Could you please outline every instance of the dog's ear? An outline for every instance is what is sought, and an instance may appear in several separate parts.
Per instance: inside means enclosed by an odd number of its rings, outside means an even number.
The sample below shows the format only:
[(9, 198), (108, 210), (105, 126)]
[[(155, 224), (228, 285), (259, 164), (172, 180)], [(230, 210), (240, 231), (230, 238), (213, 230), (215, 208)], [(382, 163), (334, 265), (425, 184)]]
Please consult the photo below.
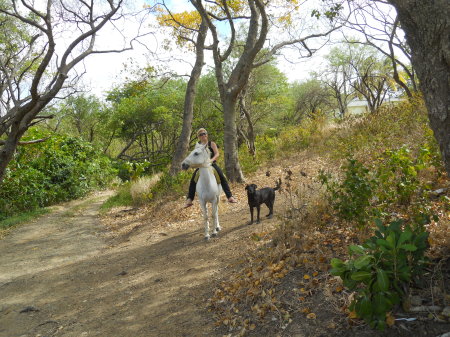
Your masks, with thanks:
[(248, 190), (249, 189), (249, 185), (246, 185), (245, 188), (245, 190)]

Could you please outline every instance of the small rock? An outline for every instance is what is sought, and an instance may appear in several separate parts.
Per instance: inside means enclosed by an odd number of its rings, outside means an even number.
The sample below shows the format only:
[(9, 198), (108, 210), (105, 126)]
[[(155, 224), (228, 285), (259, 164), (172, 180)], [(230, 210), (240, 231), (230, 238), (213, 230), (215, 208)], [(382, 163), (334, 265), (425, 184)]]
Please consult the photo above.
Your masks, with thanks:
[(122, 276), (127, 275), (127, 272), (125, 271), (123, 271), (115, 275), (118, 276)]

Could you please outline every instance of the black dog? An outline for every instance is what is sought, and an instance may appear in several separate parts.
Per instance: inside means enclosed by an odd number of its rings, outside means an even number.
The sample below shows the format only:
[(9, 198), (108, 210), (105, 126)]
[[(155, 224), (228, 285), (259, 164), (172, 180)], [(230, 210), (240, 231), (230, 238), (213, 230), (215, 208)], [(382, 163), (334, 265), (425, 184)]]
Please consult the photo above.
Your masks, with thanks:
[(253, 211), (256, 206), (257, 212), (257, 218), (256, 223), (260, 223), (260, 208), (261, 204), (265, 203), (269, 209), (269, 214), (266, 216), (271, 219), (273, 215), (273, 209), (275, 198), (275, 191), (281, 188), (281, 178), (276, 183), (276, 188), (267, 187), (257, 190), (257, 185), (253, 184), (246, 185), (245, 189), (247, 190), (248, 202), (250, 209), (251, 219), (250, 224), (254, 223), (253, 222)]

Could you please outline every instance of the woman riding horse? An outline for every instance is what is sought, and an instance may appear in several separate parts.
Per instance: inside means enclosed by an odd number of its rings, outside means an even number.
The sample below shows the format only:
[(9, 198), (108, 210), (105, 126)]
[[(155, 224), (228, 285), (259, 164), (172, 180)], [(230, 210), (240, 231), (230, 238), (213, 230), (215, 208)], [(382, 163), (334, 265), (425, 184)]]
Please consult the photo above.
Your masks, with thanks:
[[(218, 148), (215, 142), (208, 140), (208, 134), (205, 128), (201, 128), (197, 131), (197, 135), (199, 139), (198, 143), (203, 145), (208, 144), (209, 149), (211, 153), (211, 159), (212, 165), (219, 175), (223, 191), (225, 192), (228, 202), (233, 203), (237, 203), (236, 199), (232, 195), (231, 191), (226, 178), (221, 170), (216, 163), (216, 159), (219, 157), (219, 153)], [(196, 169), (191, 179), (188, 193), (186, 202), (184, 208), (192, 206), (195, 195), (196, 188), (196, 184), (195, 177), (197, 173), (198, 169)]]

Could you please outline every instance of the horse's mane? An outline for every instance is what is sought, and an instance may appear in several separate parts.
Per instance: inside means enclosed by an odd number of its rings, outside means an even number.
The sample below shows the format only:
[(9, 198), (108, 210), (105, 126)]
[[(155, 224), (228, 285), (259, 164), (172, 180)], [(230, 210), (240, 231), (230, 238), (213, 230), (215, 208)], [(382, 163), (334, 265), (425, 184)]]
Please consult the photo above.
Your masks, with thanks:
[(209, 156), (211, 153), (211, 152), (209, 148), (208, 144), (206, 144), (204, 145), (197, 142), (195, 145), (195, 149), (202, 148), (200, 147), (205, 147), (206, 150)]

